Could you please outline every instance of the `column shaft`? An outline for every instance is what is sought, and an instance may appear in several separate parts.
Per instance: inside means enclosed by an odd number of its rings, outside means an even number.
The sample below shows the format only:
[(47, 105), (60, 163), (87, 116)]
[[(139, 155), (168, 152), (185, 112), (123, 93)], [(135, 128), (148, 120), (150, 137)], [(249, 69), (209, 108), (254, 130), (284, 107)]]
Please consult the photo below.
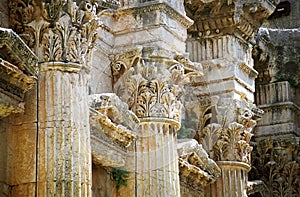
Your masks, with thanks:
[(49, 70), (41, 73), (40, 83), (39, 120), (40, 127), (39, 130), (38, 170), (38, 180), (39, 184), (38, 191), (39, 196), (91, 196), (91, 157), (88, 109), (87, 100), (87, 80), (85, 74), (81, 73), (74, 73), (58, 71), (53, 71)]
[(179, 196), (179, 181), (177, 159), (177, 152), (175, 147), (177, 142), (175, 130), (173, 126), (168, 123), (164, 122), (150, 121), (152, 122), (145, 122), (144, 123), (142, 119), (139, 130), (139, 137), (136, 143), (137, 165), (137, 196)]

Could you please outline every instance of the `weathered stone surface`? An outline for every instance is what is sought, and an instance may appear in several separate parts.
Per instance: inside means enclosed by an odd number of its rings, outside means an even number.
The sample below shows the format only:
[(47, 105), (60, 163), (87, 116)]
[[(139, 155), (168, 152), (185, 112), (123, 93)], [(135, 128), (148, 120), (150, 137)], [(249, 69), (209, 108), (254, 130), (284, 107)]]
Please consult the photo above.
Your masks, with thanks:
[(185, 191), (189, 188), (195, 193), (199, 192), (200, 196), (204, 196), (204, 191), (207, 186), (212, 183), (220, 176), (221, 172), (220, 168), (217, 165), (213, 160), (209, 158), (208, 154), (206, 152), (202, 147), (196, 140), (192, 139), (186, 140), (179, 140), (177, 145), (177, 149), (179, 157), (179, 172), (181, 184), (181, 195), (186, 195), (189, 193)]
[(129, 111), (127, 104), (123, 103), (115, 94), (108, 93), (104, 94), (90, 95), (89, 98), (89, 106), (92, 108), (90, 114), (91, 138), (91, 142), (93, 162), (98, 165), (114, 167), (119, 167), (124, 166), (128, 155), (129, 147), (134, 142), (136, 138), (136, 134), (139, 121), (133, 112)]
[(0, 118), (6, 117), (12, 113), (24, 112), (24, 105), (23, 101), (24, 97), (24, 93), (31, 89), (35, 85), (37, 77), (37, 58), (24, 42), (20, 38), (16, 33), (9, 29), (2, 28), (0, 27), (0, 90)]
[[(297, 196), (299, 188), (299, 100), (298, 44), (299, 38), (299, 4), (297, 0), (283, 1), (276, 7), (279, 0), (125, 0), (89, 0), (85, 1), (71, 0), (8, 0), (0, 2), (0, 27), (11, 27), (29, 47), (18, 38), (16, 42), (5, 40), (0, 52), (0, 196), (200, 196)], [(112, 176), (118, 166), (130, 175), (119, 182)], [(33, 88), (36, 71), (26, 67), (39, 61), (39, 77), (37, 85)], [(25, 53), (29, 48), (36, 54), (38, 59)], [(181, 127), (179, 137), (184, 139), (177, 145), (177, 130)], [(251, 182), (247, 181), (250, 164), (253, 168), (250, 175)], [(265, 111), (264, 115), (253, 103)], [(261, 117), (257, 130), (253, 129)], [(261, 25), (258, 36), (253, 36)], [(279, 7), (289, 3), (292, 7)], [(6, 33), (16, 35), (5, 28)], [(250, 144), (250, 138), (254, 133), (254, 139)]]

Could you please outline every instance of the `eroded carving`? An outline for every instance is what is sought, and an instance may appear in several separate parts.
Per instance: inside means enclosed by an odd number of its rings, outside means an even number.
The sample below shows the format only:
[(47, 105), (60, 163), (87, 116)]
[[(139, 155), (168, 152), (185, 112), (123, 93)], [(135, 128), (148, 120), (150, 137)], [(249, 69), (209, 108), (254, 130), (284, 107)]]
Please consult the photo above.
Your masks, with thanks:
[(86, 60), (96, 38), (96, 31), (100, 24), (97, 18), (97, 3), (94, 1), (81, 1), (78, 5), (72, 1), (60, 1), (54, 0), (41, 2), (33, 0), (28, 1), (18, 0), (9, 1), (11, 27), (22, 37), (22, 38), (37, 54), (40, 62), (49, 61), (58, 61), (79, 63), (81, 64), (86, 63)]
[(267, 0), (261, 1), (253, 0), (249, 1), (243, 0), (199, 0), (193, 1), (189, 0), (185, 2), (186, 14), (196, 22), (190, 27), (189, 32), (195, 37), (209, 37), (213, 36), (220, 35), (234, 34), (242, 37), (247, 40), (251, 40), (264, 19), (271, 15), (274, 10), (279, 2), (278, 0)]
[(128, 103), (129, 109), (133, 111), (138, 117), (159, 117), (168, 118), (180, 121), (180, 112), (181, 108), (180, 97), (182, 93), (182, 85), (188, 80), (190, 76), (197, 75), (201, 75), (202, 66), (194, 64), (183, 57), (165, 50), (154, 48), (144, 47), (146, 48), (139, 48), (128, 51), (116, 56), (116, 58), (111, 65), (114, 77), (115, 84), (114, 86), (117, 93), (122, 99)]
[[(128, 110), (127, 105), (120, 100), (116, 95), (111, 93), (105, 94), (90, 95), (90, 99), (89, 104), (92, 109), (94, 119), (96, 119), (100, 125), (101, 129), (100, 130), (109, 138), (113, 141), (122, 146), (126, 148), (129, 147), (136, 137), (136, 134), (135, 134), (139, 121), (135, 114)], [(98, 135), (94, 133), (97, 136)]]
[[(261, 111), (257, 109), (254, 105), (243, 100), (225, 104), (226, 100), (215, 101), (219, 98), (213, 98), (211, 102), (202, 102), (204, 106), (200, 107), (200, 112), (198, 131), (197, 135), (195, 137), (210, 155), (210, 157), (218, 161), (237, 161), (244, 162), (251, 165), (251, 155), (252, 147), (250, 146), (250, 142), (252, 135), (252, 131), (256, 124), (256, 122), (259, 117)], [(211, 117), (216, 117), (217, 121), (211, 123)]]
[(270, 196), (274, 197), (291, 196), (295, 196), (299, 195), (300, 191), (299, 160), (299, 143), (295, 141), (291, 140), (279, 140), (266, 139), (259, 142), (254, 146), (252, 168), (250, 172), (250, 179), (254, 180), (261, 179), (267, 186), (270, 191)]
[(19, 36), (10, 29), (0, 28), (0, 109), (0, 118), (4, 118), (12, 113), (18, 113), (24, 111), (24, 104), (23, 102), (24, 94), (35, 85), (37, 78), (37, 57), (33, 53), (20, 38)]
[(180, 173), (179, 173), (181, 181), (192, 187), (196, 189), (202, 190), (208, 185), (212, 183), (220, 176), (221, 172), (220, 168), (217, 165), (213, 160), (209, 158), (208, 154), (206, 152), (198, 142), (192, 139), (186, 139), (184, 140), (179, 140), (177, 147), (179, 158), (179, 167)]

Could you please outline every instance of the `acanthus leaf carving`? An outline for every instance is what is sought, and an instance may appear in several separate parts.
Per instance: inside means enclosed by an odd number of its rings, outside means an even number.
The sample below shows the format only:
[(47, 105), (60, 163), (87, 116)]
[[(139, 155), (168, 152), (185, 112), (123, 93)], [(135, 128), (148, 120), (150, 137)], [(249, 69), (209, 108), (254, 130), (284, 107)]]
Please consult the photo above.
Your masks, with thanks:
[(78, 4), (72, 1), (57, 1), (59, 0), (44, 1), (40, 3), (33, 0), (28, 1), (20, 0), (14, 0), (9, 2), (11, 25), (19, 34), (36, 53), (40, 62), (50, 61), (65, 62), (70, 62), (74, 63), (85, 64), (91, 49), (96, 39), (96, 31), (100, 25), (97, 14), (97, 4), (93, 1), (84, 1)]
[(253, 154), (253, 165), (249, 175), (250, 175), (250, 179), (254, 180), (259, 178), (264, 182), (270, 191), (270, 196), (273, 197), (295, 197), (299, 195), (300, 182), (300, 178), (299, 174), (300, 170), (299, 159), (299, 143), (291, 139), (287, 140), (281, 139), (265, 139), (255, 144)]
[[(205, 102), (200, 108), (200, 114), (198, 127), (198, 131), (195, 137), (198, 141), (204, 147), (211, 157), (218, 161), (237, 161), (249, 164), (251, 163), (251, 156), (252, 148), (250, 145), (250, 140), (253, 135), (252, 130), (256, 124), (257, 117), (253, 111), (255, 109), (255, 105), (242, 100), (230, 104), (224, 105), (224, 103), (230, 102), (225, 99), (214, 98), (212, 102)], [(215, 120), (218, 123), (214, 123)]]
[(138, 117), (160, 117), (173, 119), (180, 122), (180, 115), (181, 107), (180, 98), (182, 94), (182, 88), (184, 84), (190, 76), (201, 75), (201, 65), (194, 66), (193, 63), (185, 59), (185, 64), (184, 66), (183, 61), (178, 59), (179, 55), (162, 49), (150, 47), (140, 47), (115, 55), (115, 59), (112, 61), (111, 66), (114, 78), (114, 88), (121, 98), (128, 103), (130, 109), (137, 114)]

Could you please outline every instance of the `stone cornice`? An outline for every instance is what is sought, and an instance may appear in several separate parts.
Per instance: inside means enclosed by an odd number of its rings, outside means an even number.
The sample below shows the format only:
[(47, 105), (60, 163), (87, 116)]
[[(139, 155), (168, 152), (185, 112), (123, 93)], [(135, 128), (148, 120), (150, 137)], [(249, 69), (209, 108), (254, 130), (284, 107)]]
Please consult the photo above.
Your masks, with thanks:
[(189, 18), (183, 15), (176, 11), (176, 10), (166, 3), (162, 3), (152, 2), (151, 3), (143, 4), (137, 7), (133, 7), (124, 9), (119, 9), (115, 14), (116, 17), (120, 17), (125, 14), (129, 13), (138, 14), (156, 11), (160, 11), (165, 13), (172, 18), (177, 21), (182, 25), (187, 28), (190, 27), (193, 23), (193, 21)]
[(0, 28), (0, 53), (2, 58), (18, 67), (18, 69), (28, 76), (37, 77), (37, 64), (38, 60), (36, 56), (25, 43), (15, 32), (10, 29)]
[[(134, 133), (132, 131), (121, 125), (116, 124), (111, 121), (108, 117), (98, 112), (91, 110), (93, 112), (92, 115), (98, 122), (101, 129), (97, 132), (103, 132), (108, 138), (122, 147), (127, 148), (128, 148), (135, 139), (136, 137)], [(97, 137), (97, 136), (100, 137), (98, 135), (94, 135)]]
[(118, 96), (113, 93), (103, 93), (101, 94), (95, 94), (88, 96), (90, 97), (89, 102), (89, 106), (101, 113), (105, 115), (115, 123), (120, 124), (121, 124), (131, 130), (134, 131), (136, 130), (140, 121), (132, 111), (128, 110), (128, 108), (127, 104), (122, 102), (119, 98)]
[(193, 26), (188, 31), (195, 37), (206, 38), (224, 35), (234, 35), (243, 39), (248, 40), (252, 40), (257, 30), (261, 25), (262, 21), (270, 15), (275, 9), (275, 7), (278, 2), (276, 1), (265, 0), (261, 1), (255, 0), (248, 1), (244, 0), (238, 0), (228, 1), (222, 0), (206, 1), (199, 0), (195, 1), (186, 1), (185, 4), (187, 15), (192, 18), (195, 22)]
[(135, 131), (137, 128), (139, 121), (137, 117), (130, 111), (128, 109), (127, 105), (120, 100), (115, 94), (110, 93), (105, 94), (90, 95), (89, 102), (90, 108), (91, 106), (92, 117), (97, 120), (99, 125), (103, 129), (100, 129), (105, 135), (113, 141), (125, 148), (129, 147), (136, 137)]
[(189, 140), (185, 139), (184, 141), (179, 141), (177, 148), (179, 156), (179, 170), (180, 180), (188, 185), (192, 186), (193, 188), (202, 190), (208, 185), (212, 183), (220, 176), (221, 172), (220, 168), (217, 165), (213, 160), (209, 158), (205, 150), (196, 141), (191, 139)]
[(35, 85), (37, 78), (37, 58), (24, 42), (20, 38), (16, 33), (9, 29), (0, 28), (0, 119), (5, 117), (13, 113), (18, 113), (24, 111), (24, 104), (23, 102), (24, 94)]

